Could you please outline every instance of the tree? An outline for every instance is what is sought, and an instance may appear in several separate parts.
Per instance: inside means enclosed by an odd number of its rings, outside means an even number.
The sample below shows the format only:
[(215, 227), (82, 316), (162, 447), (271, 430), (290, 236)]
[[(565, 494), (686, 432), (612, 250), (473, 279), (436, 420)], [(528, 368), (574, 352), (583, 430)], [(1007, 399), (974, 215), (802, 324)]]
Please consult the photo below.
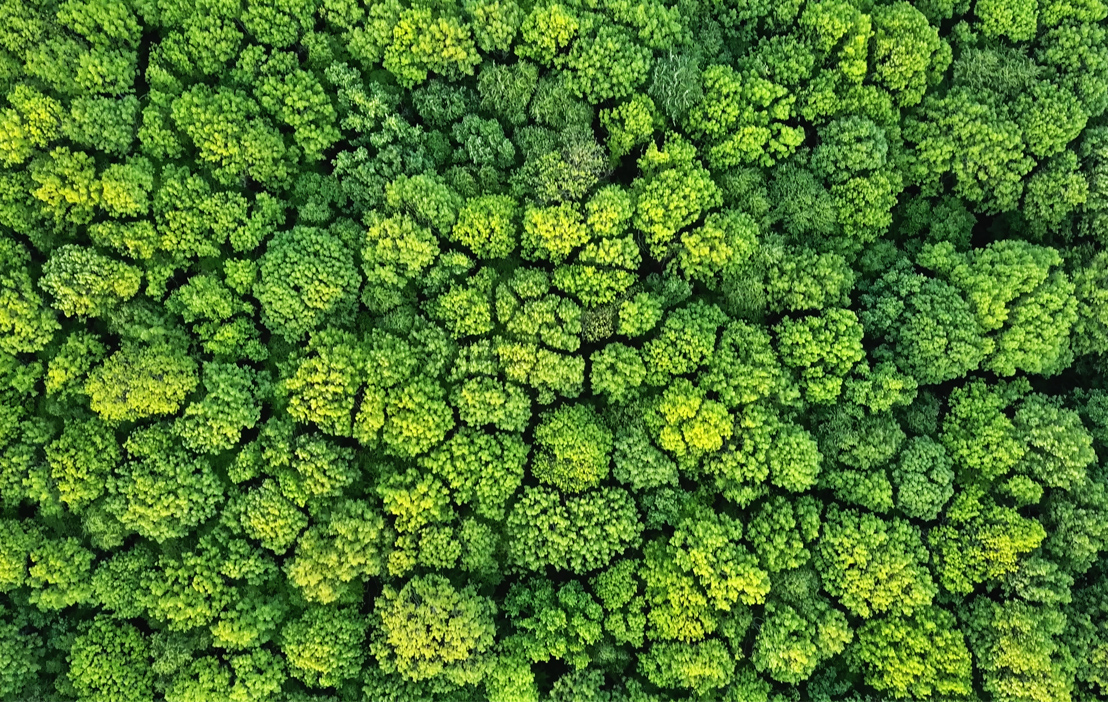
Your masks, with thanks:
[(842, 612), (814, 597), (815, 592), (809, 592), (811, 602), (768, 602), (765, 609), (767, 615), (756, 637), (751, 657), (756, 669), (781, 682), (794, 684), (809, 679), (823, 660), (841, 653), (853, 636)]
[(723, 643), (716, 638), (696, 643), (655, 643), (640, 660), (640, 670), (652, 683), (661, 687), (690, 689), (697, 694), (705, 694), (727, 685), (733, 674), (735, 662)]
[(973, 600), (967, 613), (967, 631), (970, 647), (984, 678), (983, 688), (1000, 700), (1035, 700), (1064, 699), (1069, 697), (1071, 684), (1061, 658), (1065, 655), (1056, 639), (1065, 628), (1065, 616), (1056, 609), (1040, 607), (1016, 600), (999, 603), (980, 597)]
[(646, 585), (646, 596), (651, 608), (647, 614), (648, 636), (654, 640), (698, 641), (718, 630), (721, 616), (743, 606), (763, 603), (770, 590), (769, 574), (759, 568), (757, 558), (738, 542), (742, 534), (742, 524), (735, 519), (706, 510), (680, 519), (671, 538), (651, 541), (644, 549), (644, 562), (641, 575)]
[(722, 203), (721, 194), (707, 170), (697, 161), (695, 148), (674, 132), (666, 136), (663, 149), (652, 142), (638, 162), (641, 174), (631, 185), (636, 202), (633, 225), (645, 234), (649, 253), (656, 260), (664, 260), (669, 252), (670, 245), (680, 230), (698, 220), (702, 214)]
[(808, 401), (814, 404), (832, 403), (841, 393), (843, 379), (864, 356), (861, 345), (863, 329), (856, 314), (848, 309), (827, 309), (821, 315), (801, 318), (786, 317), (773, 328), (782, 365), (789, 369), (800, 384)]
[(206, 164), (215, 179), (223, 185), (231, 185), (237, 180), (248, 177), (260, 182), (278, 182), (287, 178), (289, 169), (287, 149), (280, 132), (260, 115), (260, 106), (243, 91), (225, 87), (214, 89), (198, 83), (180, 94), (171, 103), (172, 120), (196, 147), (200, 160)]
[(282, 232), (270, 240), (260, 262), (260, 281), (255, 288), (255, 294), (261, 303), (263, 323), (274, 332), (294, 341), (327, 321), (350, 313), (354, 306), (361, 281), (347, 248), (339, 238), (327, 231), (311, 227), (296, 227)]
[(88, 420), (67, 422), (60, 437), (49, 444), (46, 449), (46, 459), (50, 466), (50, 473), (56, 484), (61, 499), (74, 512), (91, 503), (103, 494), (110, 474), (122, 460), (122, 452), (111, 427), (100, 419)]
[(532, 579), (516, 585), (510, 590), (504, 604), (505, 610), (512, 618), (516, 631), (505, 640), (505, 648), (517, 650), (534, 662), (560, 660), (577, 669), (585, 668), (590, 663), (589, 649), (601, 640), (602, 632), (601, 621), (602, 607), (590, 596), (579, 580), (572, 580), (556, 588), (547, 579)]
[(518, 244), (518, 225), (515, 219), (516, 201), (508, 195), (486, 195), (467, 200), (464, 206), (459, 210), (457, 219), (450, 231), (451, 240), (464, 245), (481, 258), (506, 258), (514, 252)]
[(930, 604), (937, 590), (926, 567), (928, 553), (917, 528), (903, 520), (895, 519), (888, 521), (869, 513), (840, 509), (834, 506), (828, 508), (818, 552), (825, 588), (853, 613), (865, 619), (883, 613), (911, 615), (916, 609)]
[(167, 338), (149, 344), (127, 343), (90, 372), (85, 386), (92, 410), (110, 424), (176, 413), (188, 394), (197, 386), (196, 364), (176, 340)]
[(109, 499), (120, 521), (143, 536), (160, 542), (184, 536), (216, 513), (218, 503), (223, 497), (223, 485), (208, 461), (195, 456), (179, 445), (169, 423), (159, 423), (133, 431), (123, 445), (130, 460), (117, 467), (108, 485)]
[(530, 487), (523, 490), (508, 515), (506, 522), (508, 555), (517, 566), (529, 570), (543, 570), (547, 565), (579, 573), (587, 572), (602, 567), (625, 550), (638, 544), (642, 527), (633, 499), (623, 489), (609, 487), (564, 497), (559, 492), (540, 487)]
[(1003, 576), (1016, 570), (1021, 557), (1039, 547), (1046, 536), (1045, 530), (1039, 521), (1022, 516), (1014, 509), (996, 504), (993, 500), (981, 496), (979, 491), (969, 491), (956, 496), (946, 512), (948, 523), (934, 528), (928, 534), (939, 582), (949, 592), (965, 595), (971, 592), (976, 584)]
[(793, 114), (795, 98), (785, 87), (749, 72), (739, 72), (726, 65), (710, 65), (703, 72), (704, 99), (691, 109), (688, 116), (689, 131), (705, 144), (708, 161), (714, 168), (723, 169), (748, 163), (757, 163), (770, 167), (778, 160), (786, 157), (804, 141), (804, 128), (790, 126), (785, 123)]
[(942, 609), (928, 606), (909, 617), (898, 616), (869, 620), (859, 629), (857, 642), (850, 652), (861, 663), (869, 685), (896, 698), (930, 699), (934, 694), (961, 697), (971, 694), (971, 659), (962, 634), (953, 615)]
[(534, 434), (537, 450), (531, 466), (532, 475), (541, 482), (553, 485), (566, 492), (579, 492), (595, 486), (607, 477), (612, 446), (612, 435), (590, 405), (565, 405), (557, 409), (543, 414)]
[(362, 250), (362, 266), (366, 281), (366, 289), (362, 297), (367, 306), (375, 311), (383, 313), (395, 307), (411, 296), (411, 285), (435, 260), (439, 252), (437, 240), (430, 230), (417, 224), (409, 217), (404, 215), (382, 218), (374, 212), (366, 216), (368, 227), (365, 244)]
[(484, 676), (496, 632), (493, 620), (496, 608), (489, 600), (478, 595), (472, 587), (456, 589), (442, 576), (433, 575), (410, 579), (399, 591), (390, 587), (383, 591), (376, 604), (378, 628), (371, 639), (371, 650), (385, 672), (397, 672), (404, 678), (415, 681), (440, 678), (458, 685), (471, 685), (479, 682)]
[(280, 642), (288, 663), (290, 673), (311, 688), (339, 687), (346, 681), (356, 676), (360, 669), (364, 658), (363, 648), (366, 632), (366, 625), (362, 616), (353, 609), (326, 605), (312, 605), (282, 627)]
[(308, 601), (327, 604), (346, 599), (353, 593), (361, 595), (357, 587), (362, 581), (383, 571), (385, 558), (385, 543), (390, 539), (385, 522), (379, 510), (366, 501), (344, 500), (333, 507), (297, 539), (294, 556), (285, 563), (285, 571), (290, 582), (297, 587)]
[(909, 517), (931, 521), (937, 518), (943, 507), (953, 494), (953, 461), (941, 444), (926, 436), (919, 436), (910, 438), (899, 456), (897, 463), (889, 473), (896, 490), (896, 507)]
[(12, 354), (37, 352), (46, 346), (59, 326), (52, 313), (35, 290), (27, 266), (30, 259), (26, 250), (11, 239), (5, 239), (0, 245), (0, 295), (0, 330), (3, 334), (0, 338), (0, 350)]
[(238, 444), (243, 431), (251, 429), (260, 421), (261, 415), (258, 398), (261, 383), (253, 370), (232, 364), (212, 362), (205, 364), (202, 370), (202, 383), (206, 391), (204, 398), (187, 406), (175, 427), (188, 448), (199, 453), (218, 453), (232, 448)]
[[(151, 668), (144, 663), (150, 658), (148, 641), (133, 625), (101, 614), (81, 627), (80, 632), (74, 639), (68, 658), (69, 664), (68, 679), (77, 693), (83, 698), (96, 699), (116, 699), (136, 702), (152, 698), (154, 678)], [(145, 664), (136, 665), (140, 661)]]
[(466, 428), (458, 431), (438, 448), (420, 460), (422, 465), (444, 480), (452, 492), (452, 499), (459, 504), (469, 504), (477, 515), (494, 520), (502, 520), (506, 506), (523, 481), (529, 449), (519, 435), (506, 433), (489, 433)]

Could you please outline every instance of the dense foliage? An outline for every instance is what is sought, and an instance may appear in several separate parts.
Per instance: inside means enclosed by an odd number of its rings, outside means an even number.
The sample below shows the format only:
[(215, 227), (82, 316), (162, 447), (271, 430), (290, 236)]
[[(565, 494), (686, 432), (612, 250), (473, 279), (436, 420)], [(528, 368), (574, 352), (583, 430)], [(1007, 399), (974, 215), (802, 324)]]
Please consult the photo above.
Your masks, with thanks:
[(0, 700), (307, 702), (324, 701), (818, 702), (905, 699), (1078, 702), (1108, 697), (1108, 48), (1108, 2), (1091, 0), (0, 0)]

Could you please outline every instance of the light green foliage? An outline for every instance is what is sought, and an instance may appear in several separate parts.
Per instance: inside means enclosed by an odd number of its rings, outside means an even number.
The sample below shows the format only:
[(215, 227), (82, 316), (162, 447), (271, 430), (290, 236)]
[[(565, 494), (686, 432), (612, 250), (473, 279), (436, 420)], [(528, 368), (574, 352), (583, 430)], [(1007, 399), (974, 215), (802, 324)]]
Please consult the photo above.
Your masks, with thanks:
[(746, 540), (751, 544), (761, 563), (770, 573), (802, 567), (810, 559), (810, 553), (806, 545), (815, 541), (819, 535), (820, 515), (821, 508), (818, 502), (808, 497), (802, 497), (794, 503), (781, 496), (774, 496), (763, 502), (754, 514), (746, 530)]
[(841, 392), (843, 378), (865, 356), (861, 345), (863, 329), (856, 314), (850, 310), (831, 308), (816, 316), (797, 318), (787, 317), (774, 327), (781, 364), (790, 369), (801, 385), (808, 401), (818, 405), (833, 402)]
[(401, 11), (392, 31), (392, 40), (384, 51), (383, 65), (403, 87), (410, 88), (426, 80), (429, 71), (453, 80), (472, 74), (480, 59), (475, 46), (471, 28), (454, 17), (442, 15), (434, 17), (431, 8), (418, 6)]
[[(335, 330), (326, 329), (313, 333), (301, 355), (294, 357), (296, 364), (282, 382), (283, 389), (288, 395), (287, 412), (298, 421), (315, 424), (325, 431), (341, 436), (350, 436), (353, 430), (353, 415), (356, 403), (356, 394), (367, 378), (366, 352), (356, 337), (351, 334)], [(398, 360), (412, 360), (403, 356)]]
[(540, 570), (548, 566), (580, 573), (602, 567), (625, 550), (637, 545), (642, 527), (634, 502), (626, 492), (618, 488), (605, 488), (576, 495), (564, 496), (557, 491), (536, 487), (524, 489), (509, 513), (506, 522), (507, 543), (509, 556), (516, 565), (529, 570)]
[(1090, 702), (1108, 693), (1108, 389), (1108, 3), (1089, 0), (0, 0), (0, 700), (507, 702), (779, 702), (881, 699)]
[(366, 287), (361, 299), (374, 312), (383, 313), (402, 303), (410, 286), (435, 260), (439, 252), (437, 240), (430, 230), (418, 224), (406, 215), (383, 217), (374, 212), (366, 216), (367, 231), (362, 254), (362, 268), (365, 275)]
[(21, 82), (8, 93), (7, 99), (11, 107), (5, 108), (0, 114), (0, 156), (6, 166), (23, 164), (34, 152), (34, 148), (44, 148), (59, 135), (63, 117), (62, 106), (58, 101)]
[(199, 159), (209, 167), (214, 178), (222, 184), (229, 185), (242, 178), (249, 177), (260, 182), (278, 181), (286, 177), (288, 172), (286, 148), (280, 133), (260, 115), (260, 106), (242, 91), (222, 87), (214, 91), (201, 83), (185, 91), (172, 102), (172, 118), (197, 149)]
[(734, 430), (739, 441), (705, 461), (704, 470), (713, 476), (726, 497), (741, 504), (748, 504), (757, 496), (767, 478), (772, 484), (792, 492), (802, 492), (813, 486), (820, 473), (823, 459), (816, 439), (801, 426), (785, 422), (763, 405), (754, 404), (746, 407), (735, 423)]
[(485, 377), (470, 379), (456, 387), (451, 396), (451, 402), (458, 410), (459, 421), (472, 426), (492, 425), (501, 430), (515, 432), (523, 431), (527, 426), (532, 416), (530, 399), (520, 386)]
[(929, 605), (937, 590), (926, 567), (928, 554), (917, 528), (903, 520), (895, 519), (887, 521), (872, 514), (832, 507), (828, 509), (824, 523), (824, 532), (818, 550), (825, 588), (853, 613), (866, 619), (885, 612), (910, 615), (915, 609)]
[(116, 99), (115, 98), (83, 96), (75, 99), (71, 104), (69, 118), (63, 122), (62, 129), (67, 138), (80, 146), (119, 155), (128, 153), (135, 136), (139, 105), (138, 100), (133, 96)]
[(640, 648), (644, 639), (645, 619), (644, 608), (645, 602), (640, 592), (641, 585), (636, 575), (638, 560), (620, 560), (590, 580), (591, 588), (603, 605), (605, 612), (604, 630), (618, 642), (631, 644)]
[(28, 252), (13, 240), (5, 239), (0, 242), (0, 287), (0, 350), (10, 354), (29, 353), (37, 352), (46, 346), (59, 326), (53, 315), (33, 286), (27, 267), (29, 260)]
[(609, 109), (600, 111), (600, 120), (602, 125), (608, 132), (607, 145), (610, 156), (615, 160), (631, 153), (635, 147), (650, 140), (654, 132), (654, 102), (640, 93), (632, 96), (629, 100)]
[(976, 584), (1003, 576), (1016, 570), (1021, 557), (1039, 547), (1046, 536), (1045, 529), (1039, 521), (1022, 516), (1014, 509), (1002, 506), (971, 491), (956, 496), (946, 512), (948, 523), (931, 529), (928, 538), (932, 550), (937, 579), (948, 592), (965, 595), (971, 592)]
[(396, 672), (406, 679), (417, 681), (438, 678), (460, 685), (477, 683), (483, 677), (495, 635), (494, 615), (497, 609), (489, 600), (478, 595), (472, 587), (456, 590), (445, 577), (434, 575), (410, 579), (399, 591), (387, 587), (375, 604), (380, 629), (373, 635), (371, 649), (386, 672)]
[(78, 539), (71, 537), (56, 539), (43, 539), (29, 552), (28, 585), (32, 588), (27, 600), (42, 611), (58, 610), (86, 602), (93, 593), (89, 576), (94, 556), (93, 552), (83, 547)]
[(203, 399), (187, 406), (175, 428), (188, 448), (199, 453), (216, 453), (230, 449), (237, 445), (244, 430), (252, 429), (260, 420), (261, 414), (258, 402), (258, 378), (253, 370), (230, 364), (212, 362), (205, 364), (202, 370), (202, 384), (206, 391)]
[(83, 151), (72, 151), (65, 146), (55, 148), (47, 155), (39, 156), (30, 163), (30, 175), (36, 186), (31, 195), (42, 203), (43, 213), (51, 216), (56, 223), (87, 224), (92, 218), (101, 198), (101, 186), (96, 177), (94, 159)]
[(349, 312), (355, 302), (360, 280), (348, 249), (338, 237), (324, 230), (310, 227), (295, 227), (279, 234), (270, 241), (260, 262), (260, 281), (255, 287), (255, 294), (260, 302), (264, 322), (269, 328), (291, 340), (297, 340), (327, 320)]
[(1019, 381), (1009, 384), (990, 387), (979, 380), (951, 391), (949, 402), (950, 410), (943, 420), (940, 441), (954, 460), (956, 473), (962, 483), (987, 483), (1005, 475), (1020, 461), (1026, 451), (1026, 446), (1020, 439), (1013, 423), (1004, 411), (1013, 401), (1027, 392), (1028, 387)]
[(646, 376), (646, 370), (640, 355), (636, 349), (619, 343), (611, 343), (591, 356), (590, 386), (595, 395), (605, 394), (611, 402), (620, 402), (641, 385)]
[(647, 78), (651, 60), (651, 51), (637, 42), (625, 29), (612, 24), (603, 24), (597, 29), (576, 39), (564, 61), (567, 87), (577, 95), (584, 98), (591, 104), (596, 104), (609, 100), (619, 100), (632, 94)]
[[(1056, 250), (1007, 239), (964, 254), (957, 253), (949, 243), (926, 247), (920, 257), (919, 264), (934, 271), (961, 290), (982, 329), (993, 334), (994, 350), (985, 362), (986, 366), (1003, 376), (1011, 376), (1017, 369), (1037, 373), (1048, 373), (1067, 362), (1069, 328), (1077, 318), (1073, 283), (1060, 271), (1050, 271), (1061, 262)], [(995, 285), (995, 280), (1004, 280), (1004, 285)]]
[(496, 345), (495, 351), (499, 364), (508, 380), (526, 385), (536, 389), (538, 403), (549, 404), (558, 396), (575, 399), (583, 391), (585, 367), (584, 359), (567, 354), (561, 354), (541, 347), (534, 343), (502, 341)]
[(131, 624), (102, 615), (82, 626), (70, 649), (68, 679), (77, 693), (84, 699), (109, 699), (133, 702), (152, 698), (154, 678), (151, 669), (145, 664), (149, 657), (149, 644), (143, 635)]
[(576, 37), (580, 24), (573, 10), (559, 3), (546, 3), (534, 7), (528, 14), (521, 25), (521, 40), (514, 51), (521, 58), (530, 58), (541, 64), (549, 66), (555, 61), (556, 55), (565, 50)]
[(97, 254), (90, 249), (68, 245), (58, 249), (44, 268), (44, 273), (40, 283), (43, 290), (53, 298), (53, 307), (66, 316), (96, 317), (103, 316), (116, 305), (133, 297), (138, 291), (141, 281), (141, 273), (134, 267)]
[(943, 58), (949, 63), (949, 54), (944, 52), (938, 29), (928, 24), (928, 19), (915, 5), (905, 2), (897, 2), (875, 8), (872, 16), (875, 27), (874, 44), (876, 77), (879, 82), (894, 95), (898, 103), (905, 106), (917, 105), (922, 99), (929, 84), (946, 68)]
[(470, 19), (477, 46), (485, 53), (498, 52), (507, 52), (523, 20), (521, 8), (513, 0), (469, 0), (463, 4)]
[(122, 452), (115, 436), (110, 427), (98, 418), (77, 422), (67, 422), (60, 437), (48, 445), (45, 454), (61, 500), (73, 511), (78, 511), (103, 494), (108, 477), (122, 460)]
[(662, 303), (661, 299), (648, 293), (638, 293), (633, 297), (621, 303), (619, 310), (619, 330), (621, 334), (630, 337), (636, 337), (651, 332), (663, 316)]
[(647, 382), (652, 385), (664, 385), (670, 377), (689, 374), (707, 364), (713, 353), (719, 328), (727, 321), (727, 317), (716, 306), (697, 301), (668, 314), (658, 336), (645, 344), (642, 350), (643, 360), (647, 370)]
[(440, 233), (447, 233), (456, 220), (459, 210), (463, 204), (462, 198), (437, 176), (422, 174), (413, 177), (401, 176), (387, 184), (385, 188), (385, 202), (390, 210), (405, 212), (415, 219), (419, 224), (430, 227)]
[(251, 489), (245, 493), (240, 506), (242, 527), (246, 535), (260, 542), (262, 546), (279, 554), (284, 553), (296, 540), (300, 533), (307, 525), (307, 518), (297, 507), (281, 494), (278, 486), (272, 481), (265, 481), (260, 487)]
[[(346, 487), (355, 481), (359, 474), (359, 467), (353, 462), (354, 452), (350, 448), (336, 444), (316, 434), (304, 434), (289, 442), (289, 437), (281, 437), (283, 445), (274, 448), (271, 463), (277, 475), (283, 494), (299, 506), (304, 507), (312, 498), (326, 496), (335, 497)], [(289, 425), (276, 425), (275, 433), (292, 429)]]
[(336, 112), (321, 83), (312, 73), (299, 69), (294, 55), (289, 53), (273, 53), (262, 69), (264, 76), (255, 84), (254, 94), (261, 108), (274, 117), (279, 124), (286, 125), (293, 130), (293, 141), (302, 150), (304, 159), (310, 162), (322, 160), (323, 152), (339, 139), (340, 134), (335, 125)]
[(676, 485), (678, 477), (677, 464), (652, 444), (643, 427), (636, 427), (616, 436), (614, 444), (613, 467), (613, 476), (619, 481), (629, 485), (636, 491), (666, 485)]
[(363, 649), (366, 629), (365, 619), (356, 611), (349, 608), (321, 605), (312, 605), (298, 617), (289, 621), (281, 631), (281, 648), (285, 655), (291, 674), (311, 688), (335, 687), (358, 674), (364, 655)]
[(696, 159), (695, 148), (675, 133), (666, 135), (664, 150), (652, 141), (638, 162), (642, 175), (635, 180), (632, 187), (636, 202), (636, 209), (633, 222), (635, 227), (644, 233), (650, 255), (657, 260), (665, 259), (672, 242), (680, 230), (696, 221), (705, 212), (722, 204), (721, 193), (708, 172)]
[(530, 260), (544, 259), (556, 263), (561, 263), (578, 247), (588, 242), (589, 234), (581, 215), (572, 205), (564, 204), (547, 208), (534, 208), (526, 210), (523, 221), (522, 243), (524, 256)]
[(195, 363), (180, 346), (168, 339), (150, 344), (127, 343), (90, 372), (85, 390), (89, 396), (91, 409), (110, 424), (175, 413), (198, 382)]
[[(810, 678), (821, 662), (842, 652), (853, 636), (842, 612), (832, 607), (817, 596), (813, 587), (806, 588), (800, 593), (793, 593), (791, 583), (783, 581), (785, 596), (794, 602), (769, 602), (765, 609), (767, 616), (758, 631), (751, 658), (756, 669), (781, 682), (795, 684)], [(796, 580), (807, 572), (802, 570), (784, 576)], [(807, 595), (811, 601), (803, 601), (793, 595)]]
[(993, 105), (979, 102), (969, 90), (957, 88), (942, 98), (928, 97), (923, 100), (920, 118), (910, 118), (905, 124), (904, 139), (916, 145), (913, 152), (910, 173), (930, 190), (936, 179), (947, 172), (954, 177), (953, 193), (976, 205), (979, 211), (990, 213), (1014, 209), (1023, 190), (1022, 180), (1032, 169), (1034, 162), (1025, 152), (1020, 127), (1013, 121), (1002, 116)]
[(698, 694), (708, 694), (727, 685), (733, 674), (735, 663), (723, 642), (716, 638), (696, 643), (655, 643), (640, 660), (640, 670), (652, 683), (661, 687), (689, 689)]
[(971, 660), (963, 635), (956, 627), (955, 618), (946, 611), (933, 606), (919, 610), (909, 617), (897, 616), (867, 621), (858, 631), (858, 639), (850, 654), (860, 661), (869, 685), (896, 698), (930, 699), (934, 695), (960, 697), (971, 694)]
[(649, 408), (645, 420), (659, 447), (669, 452), (684, 466), (693, 466), (705, 456), (720, 450), (733, 433), (733, 418), (722, 403), (706, 398), (706, 391), (693, 385), (687, 379), (679, 378), (669, 385)]
[(464, 245), (481, 258), (503, 258), (513, 254), (518, 244), (518, 226), (515, 219), (516, 203), (511, 197), (503, 195), (489, 195), (467, 200), (458, 213), (457, 219), (450, 231), (451, 240)]
[(380, 574), (384, 568), (384, 543), (386, 535), (385, 521), (379, 512), (365, 501), (344, 500), (338, 503), (318, 522), (309, 527), (298, 539), (293, 557), (286, 561), (285, 571), (291, 584), (295, 586), (308, 601), (327, 604), (346, 599), (352, 594), (360, 594), (358, 587), (365, 578)]
[(523, 480), (528, 448), (517, 435), (504, 433), (492, 434), (466, 429), (461, 429), (438, 449), (422, 459), (421, 463), (446, 483), (452, 491), (452, 498), (459, 504), (470, 504), (476, 514), (491, 519), (503, 519), (505, 506)]
[(587, 307), (612, 303), (635, 282), (635, 274), (641, 263), (639, 248), (634, 239), (625, 232), (634, 210), (632, 200), (628, 192), (616, 186), (604, 186), (585, 204), (586, 224), (591, 241), (582, 248), (573, 264), (560, 266), (554, 272), (554, 284), (582, 301)]
[(714, 391), (726, 406), (733, 409), (773, 395), (779, 388), (783, 379), (780, 365), (772, 347), (770, 336), (763, 328), (740, 321), (731, 321), (724, 329), (704, 379), (709, 390)]
[(709, 214), (702, 226), (684, 234), (677, 252), (677, 263), (687, 277), (710, 284), (714, 276), (721, 274), (725, 277), (750, 257), (757, 244), (758, 227), (754, 219), (744, 212), (732, 211)]
[(1037, 3), (1018, 0), (1014, 2), (998, 2), (994, 0), (979, 0), (975, 5), (975, 13), (979, 19), (982, 33), (990, 37), (1004, 36), (1013, 41), (1025, 41), (1034, 37), (1037, 29)]
[(4, 536), (3, 548), (0, 552), (0, 591), (7, 592), (23, 586), (27, 580), (28, 557), (31, 550), (42, 539), (37, 529), (27, 530), (15, 519), (4, 519), (0, 524), (0, 534)]
[(1096, 455), (1092, 447), (1092, 437), (1076, 412), (1061, 407), (1058, 403), (1043, 395), (1032, 395), (1024, 400), (1015, 414), (1013, 425), (1028, 446), (1016, 469), (1028, 475), (1038, 483), (1047, 487), (1072, 490), (1085, 481), (1086, 469), (1095, 463)]
[(646, 584), (646, 596), (652, 607), (647, 616), (649, 637), (658, 640), (697, 641), (716, 630), (722, 612), (729, 612), (742, 606), (763, 603), (770, 590), (769, 574), (758, 566), (758, 559), (738, 542), (743, 532), (741, 522), (707, 510), (681, 519), (670, 539), (651, 541), (644, 550), (645, 559), (641, 574)]
[(602, 422), (592, 406), (578, 404), (564, 406), (542, 414), (534, 433), (536, 451), (531, 464), (531, 474), (541, 482), (553, 485), (566, 492), (575, 493), (594, 487), (607, 477), (612, 447), (612, 433)]
[(688, 118), (689, 130), (706, 145), (706, 156), (711, 166), (721, 169), (749, 163), (769, 166), (791, 154), (804, 140), (804, 129), (785, 124), (794, 112), (795, 96), (785, 87), (750, 72), (738, 72), (729, 66), (711, 65), (703, 71), (704, 99), (691, 109)]
[(124, 445), (130, 460), (116, 468), (108, 486), (113, 506), (117, 507), (116, 516), (126, 526), (144, 536), (159, 542), (184, 536), (215, 513), (224, 487), (208, 461), (195, 456), (181, 446), (169, 425), (163, 423), (151, 425), (131, 433)]
[(1065, 627), (1065, 616), (1057, 610), (1033, 605), (1016, 600), (999, 603), (980, 597), (974, 599), (969, 615), (967, 631), (969, 643), (983, 677), (983, 687), (998, 700), (1031, 700), (1036, 702), (1069, 697), (1069, 685), (1063, 659), (1064, 653), (1057, 639)]

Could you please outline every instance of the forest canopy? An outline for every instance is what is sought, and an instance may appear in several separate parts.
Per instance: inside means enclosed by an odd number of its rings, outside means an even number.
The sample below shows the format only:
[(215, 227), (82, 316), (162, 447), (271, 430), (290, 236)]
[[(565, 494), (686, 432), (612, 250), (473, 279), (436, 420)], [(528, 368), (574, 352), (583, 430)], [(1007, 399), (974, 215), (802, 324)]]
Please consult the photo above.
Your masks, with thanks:
[(539, 702), (865, 702), (869, 701), (1088, 702), (1108, 697), (1108, 3), (1088, 0), (0, 0), (0, 700), (96, 702)]

